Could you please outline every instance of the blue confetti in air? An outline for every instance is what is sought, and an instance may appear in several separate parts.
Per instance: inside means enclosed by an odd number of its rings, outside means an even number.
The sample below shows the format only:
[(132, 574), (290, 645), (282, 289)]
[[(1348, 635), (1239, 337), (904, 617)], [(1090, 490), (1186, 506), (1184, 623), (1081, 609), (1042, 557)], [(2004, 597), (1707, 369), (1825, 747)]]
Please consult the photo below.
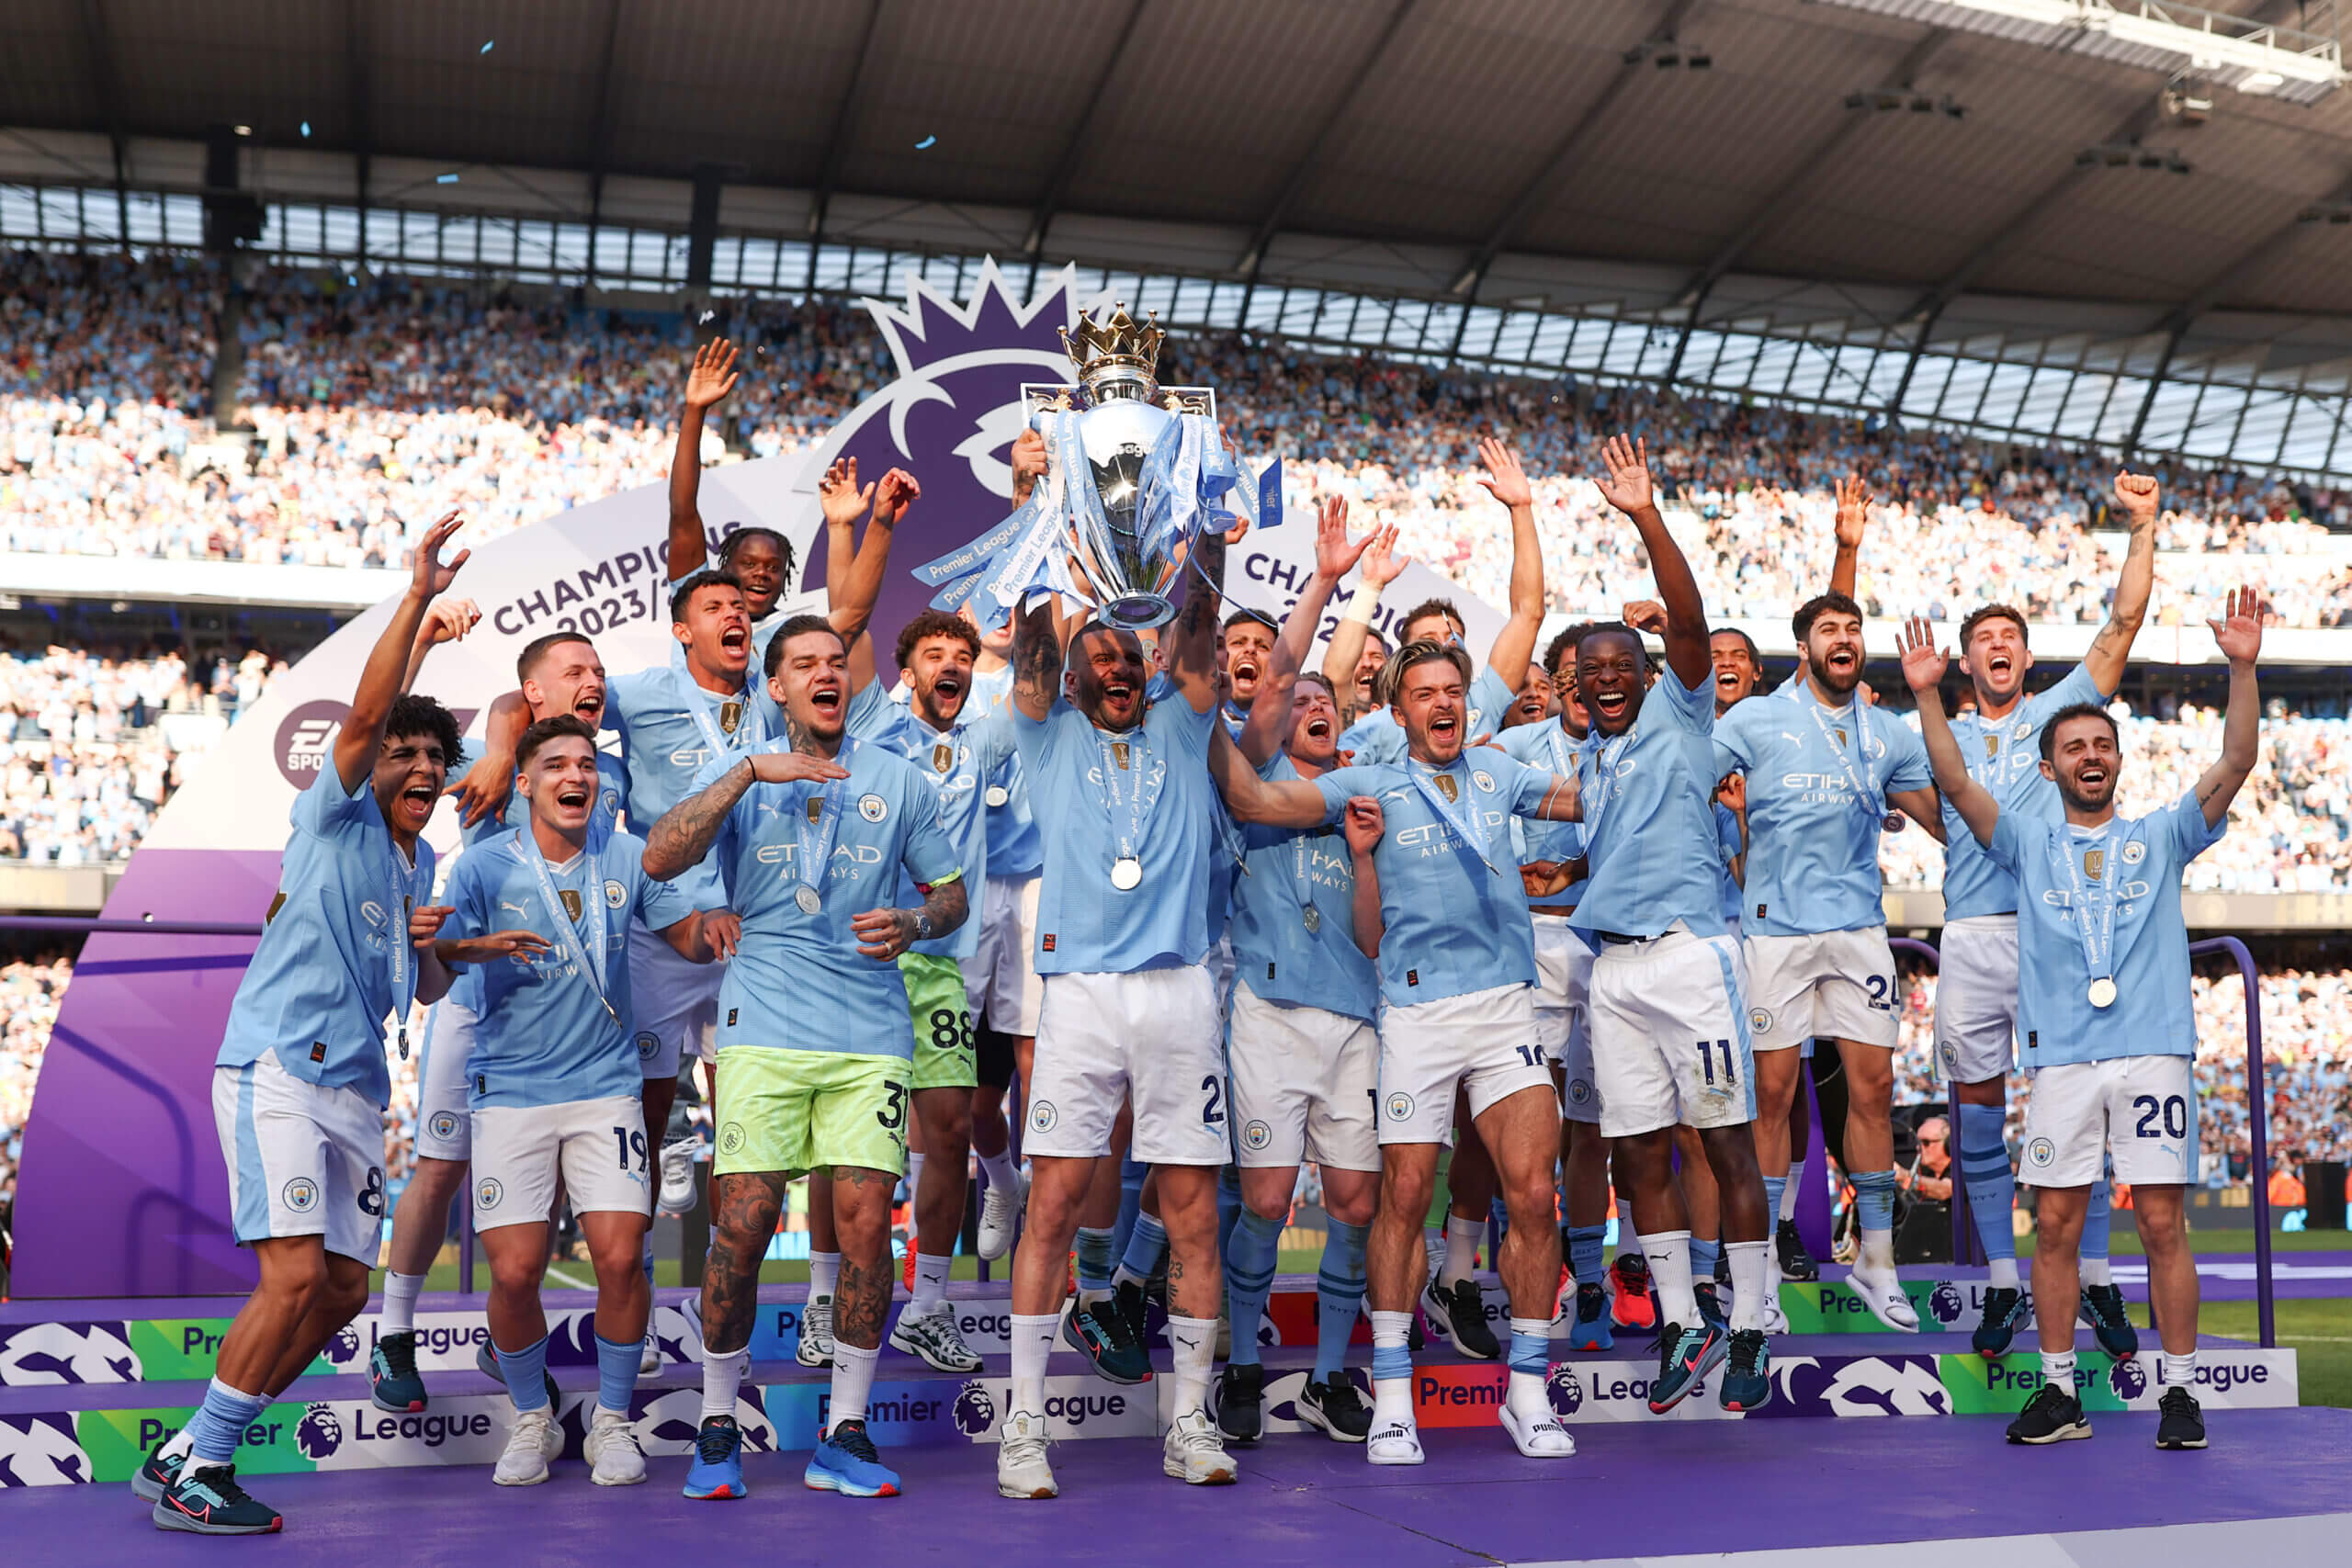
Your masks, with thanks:
[(459, 175), (456, 173), (447, 173), (436, 175), (436, 184), (447, 185), (459, 183)]
[(937, 141), (935, 134), (930, 134), (915, 144), (916, 150), (927, 150), (935, 144)]
[(494, 46), (494, 39), (484, 41), (479, 50), (478, 54), (486, 54), (492, 51)]
[(300, 123), (300, 135), (307, 140), (311, 134), (311, 122), (305, 120)]

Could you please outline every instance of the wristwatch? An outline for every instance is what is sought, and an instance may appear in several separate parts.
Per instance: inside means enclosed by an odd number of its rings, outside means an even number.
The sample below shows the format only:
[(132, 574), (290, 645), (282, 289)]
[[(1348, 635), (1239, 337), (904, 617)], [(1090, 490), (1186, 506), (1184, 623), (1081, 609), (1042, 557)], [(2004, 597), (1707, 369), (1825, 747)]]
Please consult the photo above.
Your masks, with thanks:
[(933, 933), (933, 924), (927, 911), (918, 910), (915, 916), (915, 942), (932, 940)]

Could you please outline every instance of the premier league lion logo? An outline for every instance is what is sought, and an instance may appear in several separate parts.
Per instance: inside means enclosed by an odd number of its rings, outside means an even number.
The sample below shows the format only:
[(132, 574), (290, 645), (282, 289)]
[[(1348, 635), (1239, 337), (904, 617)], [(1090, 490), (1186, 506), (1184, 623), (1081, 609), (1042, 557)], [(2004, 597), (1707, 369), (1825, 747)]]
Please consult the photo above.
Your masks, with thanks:
[(952, 1417), (958, 1431), (967, 1437), (979, 1437), (993, 1429), (998, 1416), (993, 1397), (986, 1386), (976, 1379), (962, 1384), (953, 1404)]
[(1959, 1321), (1966, 1307), (1962, 1294), (1956, 1285), (1948, 1280), (1937, 1283), (1930, 1295), (1928, 1303), (1929, 1311), (1939, 1323), (1949, 1325)]
[(2128, 1403), (2142, 1396), (2147, 1390), (2147, 1373), (2136, 1358), (2114, 1361), (2108, 1371), (2108, 1381), (2110, 1391), (2120, 1399)]
[(359, 1336), (356, 1328), (346, 1325), (323, 1347), (322, 1353), (327, 1360), (337, 1367), (347, 1366), (361, 1355), (361, 1345)]
[(1545, 1387), (1550, 1404), (1555, 1416), (1564, 1419), (1572, 1416), (1579, 1410), (1584, 1397), (1581, 1380), (1573, 1363), (1562, 1362), (1553, 1364), (1547, 1374)]
[(307, 1405), (303, 1416), (297, 1428), (296, 1438), (298, 1449), (304, 1457), (315, 1462), (332, 1456), (342, 1445), (344, 1435), (339, 1420), (327, 1404), (312, 1403)]

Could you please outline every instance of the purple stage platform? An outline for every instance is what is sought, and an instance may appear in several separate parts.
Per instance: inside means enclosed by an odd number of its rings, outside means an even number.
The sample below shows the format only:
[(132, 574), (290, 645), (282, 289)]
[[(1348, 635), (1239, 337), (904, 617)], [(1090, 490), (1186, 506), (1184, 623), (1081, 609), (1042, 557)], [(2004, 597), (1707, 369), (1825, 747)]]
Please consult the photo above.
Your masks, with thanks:
[(1218, 1561), (1359, 1564), (1370, 1568), (1656, 1559), (1695, 1553), (1759, 1553), (2136, 1529), (2129, 1553), (2003, 1552), (2012, 1562), (2127, 1562), (2135, 1568), (2233, 1560), (2228, 1550), (2309, 1540), (2342, 1503), (2352, 1411), (2296, 1409), (2216, 1412), (2208, 1452), (2158, 1453), (2149, 1416), (2098, 1415), (2095, 1439), (2041, 1450), (2008, 1448), (1996, 1417), (1813, 1423), (1803, 1428), (1674, 1422), (1578, 1429), (1579, 1455), (1561, 1462), (1523, 1460), (1496, 1430), (1426, 1431), (1430, 1464), (1413, 1470), (1374, 1470), (1357, 1449), (1310, 1437), (1280, 1438), (1240, 1452), (1241, 1481), (1234, 1488), (1188, 1489), (1160, 1475), (1156, 1444), (1130, 1439), (1060, 1444), (1053, 1454), (1065, 1495), (1051, 1504), (1005, 1502), (994, 1495), (992, 1449), (932, 1449), (903, 1454), (906, 1496), (864, 1503), (805, 1491), (795, 1457), (758, 1456), (749, 1467), (752, 1497), (729, 1504), (689, 1504), (677, 1495), (684, 1461), (656, 1458), (646, 1487), (598, 1490), (571, 1461), (541, 1489), (499, 1490), (479, 1467), (270, 1476), (254, 1484), (288, 1519), (288, 1533), (266, 1545), (238, 1546), (156, 1531), (126, 1485), (34, 1489), (0, 1495), (11, 1561), (77, 1564), (213, 1562), (257, 1553), (278, 1564), (500, 1563), (501, 1568), (656, 1562), (666, 1550), (774, 1565), (968, 1561), (981, 1551), (1031, 1568), (1115, 1560), (1126, 1568), (1193, 1568)]

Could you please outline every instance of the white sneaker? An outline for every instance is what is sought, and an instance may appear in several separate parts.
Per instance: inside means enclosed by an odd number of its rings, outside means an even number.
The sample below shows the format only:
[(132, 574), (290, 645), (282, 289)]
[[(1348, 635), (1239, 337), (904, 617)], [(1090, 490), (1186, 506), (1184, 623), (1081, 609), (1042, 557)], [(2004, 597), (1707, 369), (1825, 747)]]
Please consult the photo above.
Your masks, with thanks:
[(983, 1368), (982, 1359), (967, 1345), (956, 1326), (952, 1309), (943, 1303), (936, 1312), (918, 1315), (910, 1307), (902, 1311), (888, 1339), (892, 1348), (919, 1358), (935, 1371), (955, 1373), (975, 1373)]
[(548, 1462), (560, 1453), (563, 1439), (561, 1431), (554, 1424), (551, 1405), (514, 1414), (507, 1444), (493, 1471), (493, 1483), (504, 1486), (535, 1485), (549, 1479)]
[(811, 1300), (804, 1306), (796, 1357), (798, 1365), (812, 1369), (830, 1368), (833, 1359), (834, 1342), (832, 1320), (833, 1298), (828, 1295)]
[(1791, 1333), (1791, 1326), (1777, 1292), (1767, 1295), (1763, 1304), (1761, 1327), (1768, 1336), (1780, 1336)]
[(1858, 1264), (1849, 1270), (1849, 1282), (1874, 1316), (1888, 1328), (1900, 1333), (1918, 1333), (1918, 1318), (1897, 1277), (1891, 1269), (1883, 1273), (1869, 1271)]
[(639, 1369), (640, 1376), (652, 1374), (658, 1371), (662, 1365), (662, 1353), (650, 1316), (642, 1346)]
[(1178, 1416), (1168, 1428), (1163, 1444), (1163, 1468), (1166, 1474), (1195, 1485), (1234, 1483), (1238, 1471), (1224, 1449), (1221, 1432), (1204, 1411), (1195, 1409)]
[(646, 1481), (646, 1464), (634, 1430), (634, 1425), (624, 1413), (596, 1408), (592, 1425), (583, 1441), (583, 1456), (593, 1465), (591, 1480), (597, 1485), (611, 1486), (637, 1484)]
[(1376, 1465), (1419, 1465), (1426, 1461), (1416, 1426), (1409, 1417), (1400, 1420), (1375, 1423), (1367, 1441), (1367, 1457), (1370, 1463)]
[(1777, 1253), (1777, 1242), (1768, 1240), (1765, 1249), (1765, 1265), (1762, 1292), (1762, 1328), (1768, 1336), (1788, 1334), (1791, 1328), (1781, 1301), (1782, 1277)]
[(1573, 1457), (1577, 1450), (1574, 1439), (1558, 1418), (1548, 1410), (1532, 1420), (1520, 1416), (1507, 1401), (1500, 1408), (1500, 1423), (1512, 1438), (1520, 1452), (1526, 1457), (1546, 1458)]
[(984, 1192), (977, 1235), (978, 1257), (991, 1263), (1001, 1258), (1012, 1248), (1017, 1224), (1025, 1205), (1028, 1185), (1026, 1178), (1019, 1178), (1012, 1186), (989, 1185)]
[(699, 1145), (699, 1138), (687, 1138), (665, 1145), (660, 1153), (661, 1180), (657, 1201), (658, 1213), (675, 1216), (684, 1215), (693, 1209), (696, 1195), (694, 1175), (694, 1156)]
[(1009, 1414), (1001, 1427), (997, 1478), (1000, 1495), (1018, 1499), (1046, 1499), (1057, 1495), (1057, 1485), (1048, 1461), (1045, 1421), (1041, 1415), (1017, 1411)]

